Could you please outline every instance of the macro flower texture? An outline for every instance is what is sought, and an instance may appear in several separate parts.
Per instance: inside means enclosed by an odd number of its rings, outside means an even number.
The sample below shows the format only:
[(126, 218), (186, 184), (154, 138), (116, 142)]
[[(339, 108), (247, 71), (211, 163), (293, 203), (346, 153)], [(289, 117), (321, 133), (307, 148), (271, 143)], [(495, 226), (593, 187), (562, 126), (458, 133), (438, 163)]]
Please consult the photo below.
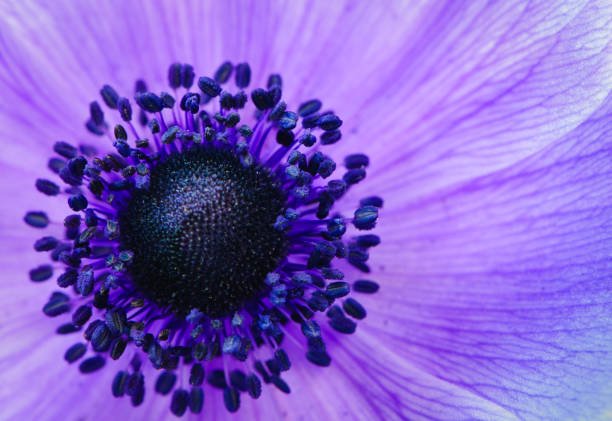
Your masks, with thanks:
[(0, 420), (8, 420), (550, 420), (603, 420), (612, 418), (612, 7), (610, 0), (404, 1), (79, 1), (10, 1), (0, 3), (0, 157), (2, 202), (0, 224)]

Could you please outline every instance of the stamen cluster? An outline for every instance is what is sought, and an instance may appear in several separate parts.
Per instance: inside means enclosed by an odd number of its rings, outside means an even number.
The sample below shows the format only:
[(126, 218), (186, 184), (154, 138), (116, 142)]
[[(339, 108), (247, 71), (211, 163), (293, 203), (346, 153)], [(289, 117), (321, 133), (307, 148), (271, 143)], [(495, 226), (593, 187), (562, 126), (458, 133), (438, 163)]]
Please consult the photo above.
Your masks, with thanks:
[[(109, 357), (115, 361), (127, 354), (125, 366), (116, 375), (111, 388), (114, 397), (128, 396), (137, 407), (145, 398), (145, 377), (157, 372), (153, 388), (160, 395), (172, 394), (170, 409), (176, 416), (203, 411), (204, 381), (222, 391), (225, 406), (231, 413), (238, 410), (243, 393), (259, 398), (262, 380), (289, 394), (290, 388), (281, 376), (291, 365), (286, 339), (304, 348), (307, 361), (323, 367), (332, 362), (323, 338), (326, 328), (315, 321), (316, 312), (326, 312), (330, 328), (345, 335), (356, 331), (356, 321), (367, 317), (364, 307), (354, 298), (345, 298), (350, 292), (375, 293), (379, 285), (369, 280), (345, 281), (342, 266), (351, 265), (368, 274), (369, 249), (381, 242), (377, 235), (357, 233), (374, 228), (383, 201), (374, 195), (363, 199), (350, 219), (332, 211), (335, 203), (354, 185), (365, 178), (369, 159), (365, 154), (349, 155), (343, 162), (347, 170), (341, 178), (333, 178), (337, 163), (318, 149), (340, 141), (342, 120), (331, 111), (323, 111), (320, 100), (306, 101), (293, 112), (282, 99), (282, 81), (280, 75), (270, 75), (266, 89), (256, 88), (247, 95), (251, 74), (248, 64), (223, 63), (211, 79), (202, 76), (196, 82), (192, 65), (171, 64), (168, 77), (172, 92), (151, 93), (142, 80), (136, 83), (134, 100), (138, 107), (135, 124), (131, 101), (106, 84), (100, 92), (105, 106), (117, 112), (117, 123), (112, 126), (98, 102), (92, 102), (86, 127), (92, 134), (109, 138), (115, 150), (99, 156), (95, 147), (57, 142), (48, 167), (66, 184), (65, 188), (48, 179), (36, 180), (36, 189), (49, 196), (65, 196), (72, 213), (63, 220), (63, 233), (41, 237), (33, 247), (65, 266), (56, 283), (63, 291), (54, 292), (42, 309), (50, 318), (71, 313), (71, 320), (58, 327), (58, 335), (82, 331), (84, 339), (69, 347), (63, 357), (69, 364), (78, 362), (81, 373), (90, 373), (102, 368)], [(30, 211), (24, 218), (34, 228), (55, 228), (44, 211)], [(41, 283), (53, 276), (53, 266), (45, 264), (30, 271), (30, 280)], [(189, 370), (187, 378), (176, 375), (179, 370)], [(345, 234), (352, 229), (356, 233), (347, 241)]]

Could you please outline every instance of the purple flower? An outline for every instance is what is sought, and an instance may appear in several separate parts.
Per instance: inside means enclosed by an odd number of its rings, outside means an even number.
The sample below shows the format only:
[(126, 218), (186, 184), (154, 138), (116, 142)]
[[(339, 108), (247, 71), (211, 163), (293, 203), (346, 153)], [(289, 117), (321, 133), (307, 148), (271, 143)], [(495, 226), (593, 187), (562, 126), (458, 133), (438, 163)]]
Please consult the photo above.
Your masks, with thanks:
[[(171, 413), (202, 411), (202, 418), (220, 419), (236, 408), (238, 419), (601, 419), (609, 412), (612, 359), (611, 226), (612, 10), (606, 2), (385, 2), (173, 2), (159, 3), (57, 1), (51, 5), (14, 2), (0, 6), (0, 124), (2, 183), (0, 318), (1, 419), (172, 419)], [(245, 377), (230, 374), (244, 359)], [(59, 325), (81, 333), (56, 334)], [(160, 282), (176, 272), (177, 285)], [(258, 400), (257, 380), (265, 382)], [(193, 178), (206, 187), (194, 190)]]

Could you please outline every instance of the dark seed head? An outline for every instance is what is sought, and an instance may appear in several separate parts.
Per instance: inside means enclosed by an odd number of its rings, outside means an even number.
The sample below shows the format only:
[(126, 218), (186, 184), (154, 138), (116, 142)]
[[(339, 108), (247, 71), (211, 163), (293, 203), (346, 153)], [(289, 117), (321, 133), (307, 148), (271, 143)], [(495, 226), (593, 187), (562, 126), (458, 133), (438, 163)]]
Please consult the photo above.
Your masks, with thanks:
[(34, 249), (37, 251), (48, 251), (53, 250), (58, 244), (58, 240), (54, 237), (50, 236), (46, 236), (37, 240), (34, 245)]
[(68, 199), (68, 203), (71, 209), (75, 211), (78, 211), (86, 209), (88, 205), (88, 202), (84, 195), (83, 195), (79, 193), (79, 194), (72, 196)]
[(355, 217), (353, 222), (356, 228), (360, 230), (367, 230), (371, 229), (375, 226), (378, 215), (378, 210), (376, 207), (367, 205), (368, 206), (363, 206), (355, 211)]
[(318, 119), (317, 125), (321, 128), (326, 131), (330, 131), (338, 129), (342, 124), (342, 120), (334, 114), (324, 114)]
[(213, 317), (233, 312), (246, 299), (253, 297), (265, 287), (263, 281), (267, 273), (273, 271), (285, 254), (286, 242), (284, 235), (273, 228), (273, 223), (285, 205), (285, 199), (276, 181), (264, 168), (254, 165), (245, 168), (232, 153), (212, 149), (197, 149), (171, 156), (152, 169), (150, 189), (143, 191), (135, 191), (127, 207), (120, 216), (121, 245), (135, 254), (129, 270), (142, 291), (162, 306), (168, 306), (185, 315), (194, 307)]

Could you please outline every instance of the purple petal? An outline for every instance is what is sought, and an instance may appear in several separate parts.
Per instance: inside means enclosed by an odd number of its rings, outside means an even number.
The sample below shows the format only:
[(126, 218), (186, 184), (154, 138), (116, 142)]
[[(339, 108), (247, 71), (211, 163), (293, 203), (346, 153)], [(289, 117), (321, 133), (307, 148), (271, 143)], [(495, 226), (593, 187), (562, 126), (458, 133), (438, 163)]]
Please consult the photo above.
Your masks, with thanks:
[(363, 300), (370, 313), (370, 322), (363, 327), (423, 373), (424, 378), (432, 376), (454, 387), (462, 388), (520, 418), (550, 419), (597, 418), (609, 401), (609, 380), (612, 373), (612, 295), (609, 286), (612, 208), (612, 167), (609, 157), (612, 150), (608, 140), (612, 131), (612, 100), (610, 96), (605, 106), (579, 127), (546, 149), (506, 169), (433, 194), (423, 200), (391, 204), (385, 211), (377, 232), (384, 239), (373, 257), (385, 274), (378, 279), (382, 285), (379, 297)]
[[(492, 8), (483, 2), (434, 2), (420, 6), (392, 4), (383, 9), (363, 3), (321, 2), (280, 7), (274, 2), (255, 2), (247, 8), (238, 3), (141, 4), (120, 2), (96, 3), (54, 2), (52, 7), (11, 4), (2, 7), (0, 74), (0, 126), (2, 174), (10, 174), (1, 191), (16, 202), (10, 211), (2, 209), (2, 312), (1, 338), (12, 338), (0, 358), (10, 378), (31, 379), (43, 374), (48, 394), (24, 385), (19, 396), (3, 385), (0, 400), (12, 399), (0, 418), (61, 417), (69, 410), (85, 418), (97, 409), (128, 411), (129, 403), (108, 396), (113, 370), (105, 370), (92, 385), (90, 377), (68, 376), (60, 358), (67, 343), (52, 333), (51, 321), (39, 315), (46, 290), (24, 287), (27, 269), (41, 262), (30, 250), (35, 233), (20, 229), (22, 215), (29, 209), (45, 209), (60, 216), (64, 204), (42, 202), (28, 190), (47, 163), (49, 145), (56, 140), (91, 140), (83, 129), (89, 103), (106, 82), (129, 95), (135, 78), (144, 77), (150, 85), (164, 86), (165, 69), (174, 60), (192, 62), (198, 71), (211, 73), (222, 60), (250, 60), (258, 84), (272, 71), (282, 71), (287, 83), (286, 94), (294, 106), (311, 97), (319, 97), (342, 116), (346, 135), (334, 152), (365, 151), (372, 157), (372, 167), (361, 191), (374, 190), (387, 198), (379, 230), (384, 242), (373, 255), (381, 272), (381, 293), (364, 299), (370, 315), (356, 336), (333, 346), (338, 360), (327, 372), (300, 365), (289, 373), (300, 398), (270, 393), (240, 410), (246, 419), (264, 419), (272, 413), (310, 416), (314, 407), (336, 419), (350, 416), (399, 418), (454, 417), (494, 419), (594, 416), (608, 397), (603, 389), (610, 376), (610, 296), (607, 290), (609, 171), (605, 135), (609, 135), (609, 105), (601, 106), (610, 90), (610, 10), (595, 2), (564, 4), (507, 1)], [(149, 399), (137, 416), (145, 418), (167, 413), (167, 401)], [(223, 411), (220, 399), (206, 399), (205, 412)], [(335, 391), (336, 402), (325, 401)]]

